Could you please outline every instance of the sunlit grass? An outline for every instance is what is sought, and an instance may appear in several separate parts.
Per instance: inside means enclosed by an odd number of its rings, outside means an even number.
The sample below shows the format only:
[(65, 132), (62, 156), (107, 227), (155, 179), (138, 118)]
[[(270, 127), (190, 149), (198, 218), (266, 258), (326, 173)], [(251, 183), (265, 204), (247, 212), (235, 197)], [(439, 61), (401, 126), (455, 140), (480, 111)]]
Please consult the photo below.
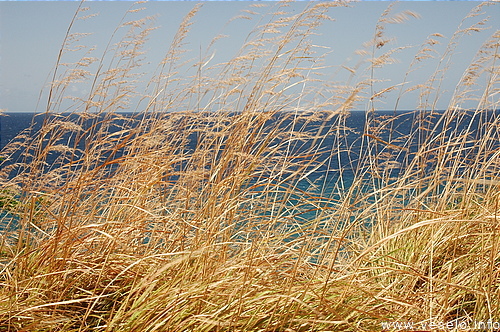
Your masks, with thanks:
[[(2, 224), (7, 225), (1, 240), (0, 328), (4, 330), (271, 331), (380, 330), (383, 322), (410, 321), (417, 323), (500, 319), (499, 246), (499, 167), (498, 96), (498, 31), (482, 48), (458, 84), (449, 108), (443, 114), (434, 108), (448, 60), (462, 36), (484, 26), (474, 23), (460, 27), (442, 56), (438, 70), (424, 85), (404, 88), (396, 81), (375, 93), (376, 69), (392, 62), (396, 50), (388, 48), (384, 28), (387, 23), (401, 23), (417, 15), (411, 12), (395, 13), (391, 5), (379, 20), (372, 39), (363, 50), (367, 70), (345, 86), (319, 83), (314, 73), (321, 71), (322, 54), (314, 52), (309, 39), (335, 3), (313, 3), (301, 14), (288, 13), (286, 4), (278, 4), (247, 39), (239, 54), (227, 63), (209, 64), (210, 54), (191, 63), (185, 62), (183, 44), (199, 6), (195, 6), (180, 26), (169, 50), (149, 81), (147, 92), (139, 92), (140, 69), (148, 36), (154, 26), (151, 18), (126, 21), (140, 14), (133, 6), (116, 33), (102, 57), (93, 57), (90, 49), (73, 48), (84, 42), (84, 35), (69, 30), (56, 65), (44, 112), (35, 118), (43, 124), (40, 130), (29, 129), (2, 150), (1, 193)], [(378, 116), (377, 100), (393, 89), (402, 95), (418, 89), (420, 95), (409, 135), (397, 135), (400, 114)], [(351, 111), (361, 106), (366, 110), (366, 125), (355, 144), (346, 146), (353, 129), (345, 125)], [(438, 35), (431, 36), (416, 53), (414, 63), (428, 60)], [(84, 97), (70, 97), (70, 84), (85, 84), (90, 92)], [(459, 126), (468, 113), (480, 123), (478, 128)], [(486, 23), (480, 14), (481, 3), (467, 19)], [(460, 105), (474, 100), (478, 108), (466, 112)], [(318, 169), (329, 169), (328, 176), (316, 178)], [(82, 6), (72, 24), (87, 14)], [(64, 57), (79, 59), (69, 64)], [(135, 112), (126, 116), (121, 111)]]

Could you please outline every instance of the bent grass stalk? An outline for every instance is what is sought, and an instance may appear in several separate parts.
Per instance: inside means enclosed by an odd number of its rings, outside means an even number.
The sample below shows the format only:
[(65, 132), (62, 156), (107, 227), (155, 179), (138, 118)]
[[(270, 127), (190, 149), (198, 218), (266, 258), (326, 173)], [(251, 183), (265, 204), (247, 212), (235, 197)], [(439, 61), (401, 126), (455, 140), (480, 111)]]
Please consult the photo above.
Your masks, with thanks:
[[(353, 67), (344, 67), (353, 74), (345, 84), (318, 83), (324, 57), (310, 39), (322, 21), (329, 19), (328, 9), (345, 3), (311, 4), (300, 14), (289, 13), (287, 3), (280, 3), (264, 14), (235, 57), (225, 63), (211, 64), (218, 35), (196, 62), (186, 60), (184, 46), (192, 21), (203, 7), (197, 6), (184, 18), (170, 47), (141, 95), (137, 86), (149, 33), (154, 30), (154, 17), (139, 18), (142, 9), (131, 6), (99, 59), (90, 55), (96, 50), (76, 47), (86, 35), (72, 32), (89, 10), (81, 5), (67, 33), (56, 67), (39, 131), (30, 128), (2, 151), (2, 223), (8, 224), (1, 242), (0, 326), (4, 330), (46, 330), (239, 331), (374, 330), (386, 321), (444, 322), (456, 319), (483, 320), (500, 318), (498, 217), (499, 209), (498, 115), (489, 111), (498, 109), (498, 32), (484, 45), (460, 81), (447, 111), (442, 114), (434, 109), (447, 64), (462, 37), (487, 24), (477, 7), (454, 35), (433, 76), (424, 85), (405, 87), (418, 62), (432, 60), (435, 33), (420, 47), (402, 83), (391, 83), (378, 91), (377, 68), (390, 64), (401, 49), (388, 49), (391, 40), (385, 34), (385, 24), (400, 23), (417, 15), (411, 12), (395, 13), (391, 5), (376, 25), (373, 39), (358, 54), (363, 59)], [(397, 135), (399, 115), (381, 117), (375, 112), (383, 95), (397, 90), (399, 97), (420, 89), (419, 105), (408, 136)], [(359, 143), (348, 144), (352, 129), (345, 124), (350, 112), (361, 105), (366, 108), (367, 122)], [(472, 116), (481, 120), (480, 130), (457, 128), (467, 113), (459, 105), (470, 100), (478, 101)], [(76, 98), (68, 95), (70, 84), (89, 84), (88, 95)], [(475, 82), (485, 78), (486, 88), (473, 90)], [(315, 178), (316, 171), (327, 168), (326, 176)], [(244, 15), (249, 18), (261, 15), (249, 9)], [(432, 123), (425, 115), (440, 117)], [(335, 165), (349, 165), (335, 171)], [(347, 182), (349, 171), (355, 178)], [(134, 112), (125, 116), (118, 111)]]

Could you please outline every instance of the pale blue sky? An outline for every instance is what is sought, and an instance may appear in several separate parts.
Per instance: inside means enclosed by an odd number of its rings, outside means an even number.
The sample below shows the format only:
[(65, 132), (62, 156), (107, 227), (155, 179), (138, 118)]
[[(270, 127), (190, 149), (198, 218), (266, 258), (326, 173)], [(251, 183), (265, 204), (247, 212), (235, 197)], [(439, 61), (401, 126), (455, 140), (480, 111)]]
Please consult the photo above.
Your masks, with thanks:
[[(10, 112), (34, 112), (38, 97), (56, 60), (59, 48), (79, 2), (30, 2), (2, 1), (0, 7), (0, 108)], [(325, 58), (326, 64), (332, 68), (325, 71), (326, 76), (331, 75), (331, 80), (340, 82), (347, 77), (347, 72), (338, 69), (341, 64), (352, 65), (357, 61), (353, 51), (361, 48), (363, 43), (372, 38), (376, 22), (389, 3), (382, 1), (352, 3), (350, 8), (331, 8), (330, 15), (335, 21), (326, 23), (318, 30), (322, 35), (315, 37), (315, 43), (330, 47), (331, 53)], [(388, 26), (386, 34), (395, 38), (388, 47), (419, 45), (432, 33), (440, 33), (445, 36), (437, 49), (442, 51), (462, 20), (478, 2), (460, 1), (440, 2), (401, 2), (396, 4), (394, 11), (412, 10), (422, 17), (402, 24)], [(213, 61), (222, 61), (234, 55), (257, 22), (244, 20), (224, 25), (231, 18), (247, 7), (252, 2), (206, 2), (194, 20), (186, 48), (194, 50), (204, 49), (215, 35), (223, 33), (231, 36), (215, 46), (216, 56)], [(194, 6), (193, 2), (166, 2), (146, 2), (147, 10), (142, 14), (157, 15), (156, 23), (160, 28), (152, 33), (150, 43), (145, 47), (148, 51), (147, 60), (156, 65), (168, 48), (171, 39), (183, 17)], [(90, 12), (98, 12), (99, 16), (88, 21), (79, 22), (74, 31), (95, 33), (85, 41), (85, 45), (96, 45), (97, 49), (93, 56), (99, 56), (125, 11), (131, 6), (132, 2), (114, 1), (110, 2), (89, 2)], [(490, 29), (463, 39), (450, 63), (451, 68), (443, 85), (444, 93), (438, 108), (446, 108), (448, 97), (466, 68), (483, 42), (500, 28), (500, 20), (492, 19), (500, 16), (500, 5), (486, 7), (486, 16), (491, 16)], [(403, 50), (398, 56), (400, 63), (389, 66), (377, 73), (379, 78), (390, 80), (395, 84), (400, 82), (418, 48)], [(411, 77), (413, 82), (427, 79), (435, 67), (431, 65), (418, 71), (418, 76)], [(399, 109), (413, 109), (416, 105), (415, 97), (401, 102)], [(305, 6), (306, 2), (291, 3), (292, 9), (298, 11)], [(385, 100), (387, 107), (380, 108), (392, 109), (394, 102), (389, 98)]]

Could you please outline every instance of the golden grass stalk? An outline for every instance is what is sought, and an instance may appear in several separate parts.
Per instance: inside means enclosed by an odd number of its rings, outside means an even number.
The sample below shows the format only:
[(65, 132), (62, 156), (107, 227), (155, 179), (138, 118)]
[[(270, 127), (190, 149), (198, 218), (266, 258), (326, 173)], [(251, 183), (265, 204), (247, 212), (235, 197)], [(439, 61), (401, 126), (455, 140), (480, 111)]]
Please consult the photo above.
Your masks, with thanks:
[[(2, 330), (256, 331), (375, 330), (396, 328), (384, 323), (410, 321), (416, 324), (500, 319), (498, 216), (499, 212), (498, 111), (498, 60), (498, 32), (484, 45), (460, 81), (446, 113), (434, 109), (448, 58), (456, 51), (460, 36), (486, 25), (479, 12), (484, 3), (467, 18), (478, 20), (456, 33), (428, 83), (403, 89), (416, 61), (429, 60), (435, 43), (431, 37), (421, 46), (402, 83), (393, 83), (375, 92), (378, 68), (392, 62), (399, 49), (386, 50), (390, 42), (383, 27), (414, 17), (415, 13), (394, 13), (392, 6), (382, 15), (364, 54), (364, 64), (350, 69), (353, 79), (344, 85), (318, 84), (313, 74), (321, 71), (323, 58), (309, 40), (335, 3), (310, 4), (302, 13), (289, 13), (287, 3), (280, 3), (261, 19), (235, 57), (226, 63), (211, 65), (212, 55), (210, 49), (190, 68), (182, 45), (201, 6), (195, 6), (181, 24), (173, 42), (142, 95), (137, 87), (144, 50), (154, 18), (136, 18), (142, 11), (131, 7), (100, 58), (90, 57), (91, 50), (74, 49), (71, 42), (84, 36), (71, 30), (88, 9), (79, 7), (59, 55), (45, 109), (40, 130), (30, 128), (2, 151), (2, 223), (6, 225), (1, 242), (0, 326)], [(400, 96), (420, 88), (419, 105), (409, 135), (397, 135), (401, 113), (383, 117), (376, 114), (379, 99), (396, 89)], [(366, 108), (366, 124), (359, 143), (350, 146), (352, 131), (345, 122), (351, 111), (361, 105)], [(478, 101), (472, 117), (480, 120), (480, 128), (458, 126), (468, 118), (459, 105), (468, 100)], [(70, 98), (67, 87), (74, 83), (90, 85), (87, 97)], [(63, 61), (76, 52), (84, 55), (73, 63)], [(485, 88), (474, 84), (486, 76)], [(119, 114), (120, 109), (134, 112), (128, 115)], [(247, 17), (258, 15), (248, 10)], [(321, 178), (316, 173), (326, 168)]]

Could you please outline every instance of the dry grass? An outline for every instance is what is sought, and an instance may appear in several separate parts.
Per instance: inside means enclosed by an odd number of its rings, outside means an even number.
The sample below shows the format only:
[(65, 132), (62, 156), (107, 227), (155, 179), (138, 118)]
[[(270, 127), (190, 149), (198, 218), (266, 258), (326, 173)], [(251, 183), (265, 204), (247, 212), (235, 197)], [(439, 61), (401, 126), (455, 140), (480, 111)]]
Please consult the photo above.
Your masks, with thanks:
[[(499, 136), (498, 99), (498, 32), (493, 33), (461, 79), (445, 113), (436, 112), (435, 107), (449, 58), (456, 52), (461, 37), (482, 27), (481, 5), (467, 17), (442, 56), (432, 54), (439, 35), (433, 35), (419, 48), (404, 80), (408, 79), (417, 64), (441, 56), (438, 68), (425, 84), (410, 87), (393, 82), (378, 90), (377, 69), (392, 62), (399, 49), (390, 49), (384, 26), (409, 20), (415, 13), (395, 13), (391, 5), (376, 25), (374, 37), (360, 53), (364, 61), (350, 70), (354, 76), (342, 85), (317, 83), (322, 57), (308, 39), (327, 16), (328, 8), (342, 3), (316, 3), (297, 15), (288, 12), (287, 4), (282, 2), (265, 15), (235, 57), (227, 63), (210, 65), (211, 49), (193, 63), (185, 60), (183, 45), (199, 6), (191, 11), (180, 26), (173, 43), (142, 94), (137, 89), (147, 36), (154, 29), (153, 18), (128, 19), (142, 14), (132, 6), (101, 57), (90, 56), (93, 50), (75, 47), (84, 41), (85, 34), (75, 34), (70, 26), (58, 59), (44, 112), (36, 118), (44, 123), (39, 131), (29, 129), (2, 151), (2, 223), (11, 225), (1, 239), (0, 330), (207, 331), (283, 331), (380, 330), (383, 322), (436, 322), (500, 320), (499, 181)], [(375, 113), (384, 94), (398, 90), (399, 97), (416, 90), (421, 92), (409, 135), (397, 135), (400, 114), (382, 117)], [(351, 110), (362, 105), (366, 110), (366, 127), (355, 147), (345, 146), (351, 131), (345, 124)], [(471, 100), (478, 104), (471, 114), (483, 124), (477, 129), (458, 125), (468, 117), (460, 105)], [(337, 177), (314, 178), (314, 171), (346, 164), (344, 158), (352, 158), (352, 165), (335, 171)], [(86, 84), (89, 92), (85, 98), (68, 96), (70, 84)], [(87, 10), (81, 6), (72, 24), (78, 23)], [(346, 180), (350, 171), (355, 175), (352, 184)], [(117, 112), (134, 111), (129, 117)], [(259, 16), (249, 10), (244, 15)]]

